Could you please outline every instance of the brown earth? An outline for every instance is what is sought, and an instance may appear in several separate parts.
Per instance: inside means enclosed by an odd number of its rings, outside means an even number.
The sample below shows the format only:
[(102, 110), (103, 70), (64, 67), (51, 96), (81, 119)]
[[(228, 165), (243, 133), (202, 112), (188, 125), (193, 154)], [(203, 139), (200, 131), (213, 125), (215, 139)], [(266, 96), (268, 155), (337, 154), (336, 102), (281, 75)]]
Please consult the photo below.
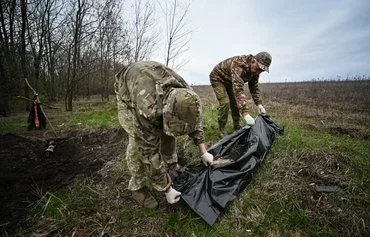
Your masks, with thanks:
[[(2, 231), (8, 231), (20, 225), (25, 220), (27, 207), (33, 202), (41, 198), (47, 192), (52, 192), (71, 184), (77, 177), (93, 175), (108, 161), (117, 158), (124, 148), (123, 144), (126, 139), (126, 134), (121, 130), (110, 131), (70, 132), (51, 138), (45, 138), (44, 134), (40, 131), (31, 131), (26, 134), (18, 135), (9, 133), (0, 136), (0, 201), (1, 205), (0, 210), (0, 227)], [(49, 153), (45, 152), (50, 140), (54, 140), (56, 146), (53, 153)]]

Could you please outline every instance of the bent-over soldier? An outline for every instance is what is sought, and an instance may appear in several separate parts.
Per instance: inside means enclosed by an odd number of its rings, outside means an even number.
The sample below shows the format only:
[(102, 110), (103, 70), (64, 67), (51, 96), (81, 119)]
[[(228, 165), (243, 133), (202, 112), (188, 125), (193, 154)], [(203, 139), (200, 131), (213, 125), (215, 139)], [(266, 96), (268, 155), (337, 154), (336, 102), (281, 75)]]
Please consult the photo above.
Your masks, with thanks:
[(269, 66), (271, 65), (272, 57), (268, 52), (261, 52), (255, 55), (250, 55), (252, 54), (231, 57), (221, 62), (214, 67), (209, 76), (211, 84), (219, 102), (218, 115), (218, 121), (220, 136), (222, 137), (226, 134), (225, 127), (227, 123), (229, 110), (230, 108), (233, 121), (234, 130), (238, 130), (240, 127), (240, 115), (242, 115), (248, 125), (251, 126), (255, 123), (254, 118), (249, 114), (249, 110), (247, 106), (247, 97), (244, 88), (244, 84), (247, 83), (251, 94), (260, 114), (266, 113), (266, 111), (262, 104), (258, 82), (260, 73), (264, 71), (269, 72)]
[(189, 135), (198, 147), (203, 161), (205, 165), (212, 164), (213, 156), (206, 149), (202, 124), (202, 109), (199, 97), (191, 88), (180, 75), (169, 68), (159, 63), (151, 61), (140, 61), (123, 68), (116, 76), (115, 90), (117, 95), (118, 113), (119, 122), (129, 136), (129, 141), (126, 152), (126, 158), (131, 177), (128, 187), (132, 192), (133, 199), (146, 208), (156, 208), (158, 203), (151, 193), (151, 188), (164, 193), (168, 202), (173, 203), (177, 202), (180, 198), (181, 193), (172, 188), (170, 175), (168, 173), (170, 167), (176, 167), (177, 163), (175, 136)]

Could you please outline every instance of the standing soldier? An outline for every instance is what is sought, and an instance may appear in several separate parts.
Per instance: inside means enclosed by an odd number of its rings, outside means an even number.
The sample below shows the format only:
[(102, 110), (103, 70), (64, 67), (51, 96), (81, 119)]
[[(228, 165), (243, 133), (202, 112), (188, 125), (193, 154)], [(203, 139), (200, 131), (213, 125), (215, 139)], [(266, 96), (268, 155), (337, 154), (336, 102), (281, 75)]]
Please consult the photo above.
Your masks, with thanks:
[(175, 136), (189, 135), (198, 147), (203, 161), (205, 165), (212, 164), (214, 156), (207, 152), (204, 142), (204, 137), (202, 125), (202, 111), (199, 97), (189, 86), (182, 77), (169, 68), (159, 63), (151, 61), (143, 61), (134, 63), (122, 69), (116, 76), (115, 90), (117, 95), (118, 113), (119, 122), (128, 134), (129, 140), (126, 152), (127, 165), (131, 175), (128, 188), (132, 193), (132, 198), (141, 205), (147, 208), (156, 208), (158, 203), (150, 192), (151, 188), (164, 193), (168, 202), (172, 204), (179, 200), (181, 193), (172, 188), (172, 182), (168, 172), (169, 168), (177, 166), (177, 160)]
[(240, 115), (242, 115), (248, 125), (251, 126), (255, 123), (254, 118), (250, 116), (247, 104), (247, 97), (244, 90), (244, 84), (248, 82), (248, 86), (253, 99), (258, 108), (259, 113), (262, 114), (266, 113), (260, 97), (260, 91), (258, 86), (259, 74), (264, 71), (269, 72), (269, 66), (271, 65), (272, 57), (268, 52), (261, 52), (254, 56), (250, 55), (234, 56), (223, 61), (216, 65), (210, 74), (210, 81), (219, 102), (219, 109), (218, 120), (220, 137), (222, 137), (226, 134), (225, 127), (227, 123), (229, 108), (230, 108), (234, 126), (234, 130), (240, 129)]

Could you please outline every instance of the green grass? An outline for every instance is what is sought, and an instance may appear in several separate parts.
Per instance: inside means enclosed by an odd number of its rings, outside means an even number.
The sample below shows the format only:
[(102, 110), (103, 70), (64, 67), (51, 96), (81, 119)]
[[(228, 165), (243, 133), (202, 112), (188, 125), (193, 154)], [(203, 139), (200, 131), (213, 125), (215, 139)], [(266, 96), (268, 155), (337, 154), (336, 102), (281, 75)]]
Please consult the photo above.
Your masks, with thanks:
[(80, 103), (78, 107), (76, 112), (70, 112), (65, 115), (67, 116), (55, 117), (55, 119), (50, 119), (51, 122), (56, 124), (62, 127), (64, 126), (68, 127), (69, 126), (75, 126), (77, 125), (87, 129), (92, 128), (92, 129), (97, 128), (115, 128), (119, 127), (117, 116), (116, 104), (112, 102), (95, 102), (93, 103)]
[(194, 213), (188, 207), (184, 206), (178, 212), (170, 213), (167, 218), (165, 225), (162, 230), (162, 235), (166, 235), (166, 234), (170, 235), (187, 236), (220, 236), (216, 229), (209, 226), (203, 221)]
[[(119, 128), (116, 105), (114, 102), (80, 102), (75, 110), (76, 111), (66, 112), (62, 109), (54, 110), (45, 110), (45, 112), (50, 122), (51, 123), (47, 123), (47, 132), (52, 130), (51, 126), (57, 131), (75, 129), (106, 129)], [(1, 135), (8, 132), (17, 133), (23, 133), (27, 131), (27, 123), (28, 113), (24, 112), (16, 116), (4, 118), (1, 118), (0, 123), (0, 127)]]
[[(107, 225), (115, 234), (131, 230), (138, 235), (150, 227), (154, 228), (154, 234), (160, 236), (327, 236), (364, 235), (369, 234), (370, 190), (370, 141), (339, 135), (331, 135), (325, 131), (310, 129), (303, 125), (311, 122), (310, 118), (301, 120), (280, 114), (276, 116), (277, 123), (285, 126), (284, 135), (277, 138), (264, 162), (254, 173), (253, 180), (234, 202), (230, 203), (213, 226), (209, 226), (187, 206), (183, 205), (173, 211), (159, 210), (150, 211), (123, 203), (117, 204), (103, 199), (115, 200), (114, 186), (95, 191), (94, 184), (92, 187), (77, 185), (55, 193), (45, 195), (36, 208), (38, 215), (33, 215), (36, 219), (47, 218), (50, 222), (70, 230), (76, 227), (87, 229), (96, 227), (101, 229)], [(119, 127), (115, 105), (111, 103), (88, 104), (85, 110), (82, 106), (79, 111), (50, 117), (51, 122), (59, 129), (66, 127), (80, 126), (82, 129), (115, 128)], [(205, 108), (203, 118), (206, 142), (209, 147), (219, 140), (217, 129), (217, 111), (213, 108)], [(180, 137), (179, 142), (184, 148), (185, 155), (192, 157), (190, 162), (199, 162), (199, 155), (196, 147), (187, 137)], [(341, 185), (341, 191), (327, 194), (316, 194), (310, 184), (316, 182)], [(19, 125), (24, 118), (18, 118), (1, 125), (1, 131), (18, 131), (24, 127)], [(110, 215), (112, 221), (102, 221), (94, 217), (94, 213), (105, 213)], [(226, 130), (233, 131), (230, 118)], [(89, 108), (99, 106), (94, 112)], [(144, 228), (141, 232), (137, 228)]]
[(60, 125), (63, 124), (63, 126), (68, 126), (79, 125), (83, 127), (88, 129), (91, 128), (115, 128), (119, 126), (117, 124), (118, 120), (116, 117), (116, 109), (114, 108), (109, 107), (107, 108), (102, 108), (105, 109), (101, 111), (81, 113), (71, 114), (71, 116), (61, 118), (51, 119), (52, 124), (53, 123), (55, 119), (55, 122)]
[(75, 186), (55, 193), (47, 193), (43, 198), (39, 204), (42, 208), (42, 212), (38, 214), (48, 219), (54, 220), (60, 225), (77, 225), (85, 223), (84, 217), (88, 215), (97, 211), (99, 207), (99, 195), (87, 186)]
[(29, 214), (29, 218), (27, 225), (23, 225), (17, 232), (16, 236), (31, 236), (34, 232), (36, 228), (40, 231), (48, 231), (51, 229), (60, 229), (71, 230), (74, 228), (84, 228), (87, 226), (92, 226), (96, 225), (95, 221), (88, 217), (92, 214), (94, 214), (100, 210), (101, 206), (100, 198), (97, 192), (95, 191), (88, 185), (80, 183), (68, 188), (52, 193), (48, 192), (38, 201), (30, 205), (28, 212)]
[(10, 132), (14, 132), (27, 131), (27, 117), (17, 117), (15, 118), (0, 118), (0, 135)]

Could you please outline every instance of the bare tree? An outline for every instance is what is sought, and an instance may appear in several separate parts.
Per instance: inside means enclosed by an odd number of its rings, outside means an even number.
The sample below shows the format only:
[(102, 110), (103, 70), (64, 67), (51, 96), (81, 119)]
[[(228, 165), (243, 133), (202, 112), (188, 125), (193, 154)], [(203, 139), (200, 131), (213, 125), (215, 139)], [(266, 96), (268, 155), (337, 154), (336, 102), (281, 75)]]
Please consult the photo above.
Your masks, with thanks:
[(75, 91), (78, 84), (78, 81), (82, 78), (80, 69), (81, 63), (81, 48), (84, 40), (85, 40), (94, 33), (94, 29), (89, 28), (93, 22), (91, 18), (89, 22), (86, 19), (88, 14), (92, 7), (91, 1), (85, 0), (76, 0), (78, 2), (72, 1), (71, 14), (72, 31), (71, 32), (71, 40), (67, 47), (67, 54), (68, 60), (66, 84), (65, 105), (66, 111), (72, 111), (74, 105), (72, 104)]
[(18, 58), (16, 44), (17, 2), (16, 0), (1, 0), (0, 3), (0, 80), (1, 86), (0, 93), (1, 91), (0, 100), (0, 115), (7, 116), (10, 109), (9, 106), (9, 100), (12, 93), (16, 92), (19, 85), (18, 62), (17, 64)]
[(101, 92), (101, 96), (102, 100), (109, 100), (109, 91), (110, 93), (109, 85), (114, 83), (109, 83), (111, 78), (113, 78), (114, 70), (113, 54), (114, 46), (114, 42), (116, 42), (121, 30), (120, 25), (123, 22), (120, 18), (121, 11), (121, 7), (118, 0), (103, 0), (102, 5), (98, 5), (98, 9), (99, 25), (97, 33), (98, 33), (98, 39), (100, 51), (100, 70)]
[[(57, 76), (56, 69), (57, 52), (60, 47), (60, 41), (63, 36), (59, 32), (62, 23), (60, 13), (63, 8), (62, 0), (41, 0), (31, 1), (21, 0), (27, 4), (27, 20), (24, 25), (27, 27), (27, 43), (28, 47), (25, 48), (26, 54), (32, 56), (32, 60), (30, 59), (27, 61), (32, 62), (33, 67), (28, 73), (30, 77), (29, 79), (38, 91), (41, 91), (51, 99), (56, 100), (56, 80)], [(25, 86), (25, 90), (27, 90), (27, 86)]]
[[(20, 1), (21, 7), (21, 19), (22, 17), (21, 24), (21, 32), (20, 36), (21, 44), (20, 54), (21, 62), (21, 66), (22, 74), (23, 78), (28, 78), (28, 73), (26, 59), (26, 33), (28, 25), (27, 6), (27, 2), (26, 0), (22, 0)], [(27, 99), (29, 96), (29, 89), (27, 85), (26, 87), (26, 82), (24, 82), (24, 94)], [(25, 108), (28, 112), (30, 108), (30, 102), (26, 100), (25, 101)]]
[(45, 46), (45, 53), (46, 57), (45, 61), (46, 65), (44, 68), (47, 79), (45, 79), (45, 84), (47, 84), (47, 94), (49, 97), (49, 99), (55, 101), (62, 92), (57, 90), (58, 86), (56, 85), (61, 83), (57, 81), (58, 77), (56, 65), (58, 61), (57, 58), (58, 52), (61, 47), (61, 43), (63, 35), (60, 31), (62, 27), (65, 22), (63, 18), (59, 16), (64, 6), (63, 2), (58, 0), (53, 0), (52, 4), (54, 7), (47, 11), (46, 21), (47, 31), (45, 37), (46, 37)]
[(155, 27), (155, 21), (154, 10), (155, 12), (154, 6), (149, 3), (149, 1), (144, 2), (141, 0), (134, 0), (134, 17), (132, 37), (133, 37), (133, 58), (135, 62), (147, 58), (151, 53), (153, 48), (157, 43), (158, 33), (154, 31)]
[(165, 65), (177, 69), (181, 67), (186, 63), (185, 61), (177, 62), (177, 60), (182, 53), (186, 52), (189, 48), (189, 44), (191, 37), (192, 32), (189, 28), (186, 20), (189, 12), (190, 2), (185, 5), (181, 5), (178, 0), (173, 0), (169, 1), (165, 1), (165, 4), (163, 5), (159, 2), (158, 2), (165, 17), (166, 23), (166, 32), (165, 55)]
[(29, 10), (29, 14), (28, 18), (30, 22), (27, 24), (29, 43), (31, 50), (33, 58), (33, 80), (30, 80), (35, 87), (38, 92), (39, 90), (40, 76), (43, 72), (41, 66), (43, 62), (45, 54), (45, 45), (47, 32), (49, 29), (46, 21), (47, 13), (50, 12), (53, 3), (49, 0), (43, 0), (39, 1), (31, 1), (28, 5)]

